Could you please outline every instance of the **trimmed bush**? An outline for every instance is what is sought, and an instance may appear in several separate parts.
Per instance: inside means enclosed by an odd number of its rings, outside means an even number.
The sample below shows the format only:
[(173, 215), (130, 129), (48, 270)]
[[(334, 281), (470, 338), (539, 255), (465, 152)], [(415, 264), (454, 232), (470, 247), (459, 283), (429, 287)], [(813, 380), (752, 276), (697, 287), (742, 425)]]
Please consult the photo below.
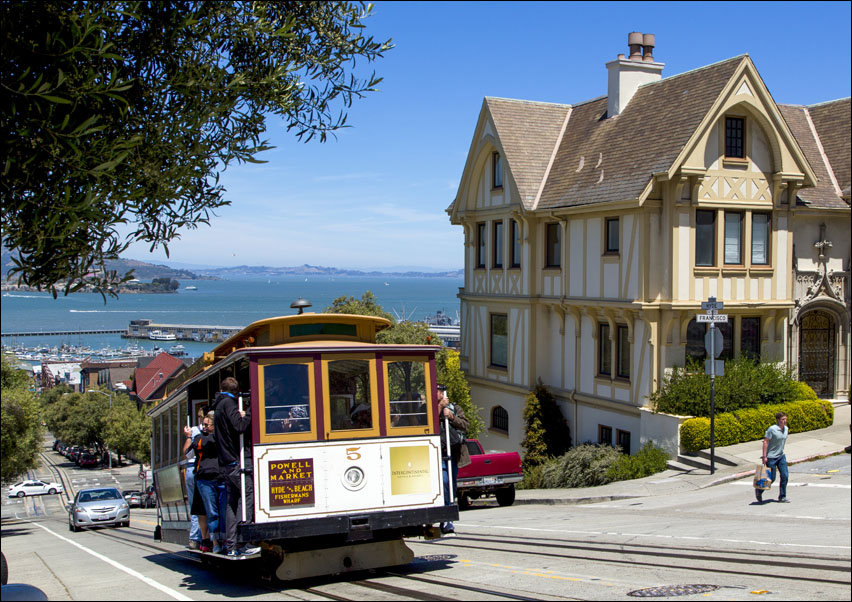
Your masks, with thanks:
[[(779, 410), (785, 412), (789, 418), (787, 423), (790, 433), (804, 432), (829, 427), (834, 421), (834, 408), (829, 401), (817, 399), (779, 404), (768, 404), (717, 415), (715, 421), (715, 446), (725, 446), (748, 441), (755, 441), (764, 437), (766, 429), (776, 422), (775, 415)], [(690, 453), (710, 447), (710, 419), (705, 417), (697, 417), (685, 421), (681, 426), (680, 435), (682, 448)]]
[(622, 453), (617, 449), (607, 445), (583, 444), (570, 450), (560, 457), (548, 462), (543, 468), (541, 478), (541, 488), (564, 488), (598, 486), (611, 481), (606, 475), (608, 468), (622, 457)]
[(668, 454), (648, 440), (636, 455), (632, 456), (623, 455), (608, 468), (606, 475), (611, 481), (629, 480), (645, 477), (666, 470), (666, 465), (668, 458)]

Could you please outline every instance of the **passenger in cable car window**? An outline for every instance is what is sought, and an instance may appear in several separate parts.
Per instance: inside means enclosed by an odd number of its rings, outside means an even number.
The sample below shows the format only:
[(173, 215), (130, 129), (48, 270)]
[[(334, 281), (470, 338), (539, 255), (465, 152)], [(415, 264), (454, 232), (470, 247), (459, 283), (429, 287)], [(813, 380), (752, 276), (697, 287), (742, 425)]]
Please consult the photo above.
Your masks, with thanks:
[(282, 421), (283, 432), (304, 432), (310, 429), (310, 421), (306, 408), (298, 405), (296, 406), (292, 406), (288, 413), (288, 417)]
[(370, 407), (366, 404), (361, 403), (354, 408), (350, 414), (351, 422), (351, 429), (368, 429), (372, 427), (372, 419)]

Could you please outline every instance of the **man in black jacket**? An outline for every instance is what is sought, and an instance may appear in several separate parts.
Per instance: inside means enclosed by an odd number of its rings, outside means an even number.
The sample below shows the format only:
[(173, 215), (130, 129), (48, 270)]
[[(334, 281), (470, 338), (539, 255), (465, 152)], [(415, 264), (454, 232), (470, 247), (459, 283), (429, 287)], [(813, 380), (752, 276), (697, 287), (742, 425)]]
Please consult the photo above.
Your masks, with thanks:
[(242, 509), (245, 505), (246, 522), (253, 522), (253, 491), (251, 443), (250, 436), (244, 452), (245, 464), (245, 498), (241, 496), (240, 436), (250, 432), (251, 418), (249, 405), (243, 410), (238, 409), (237, 400), (239, 385), (234, 377), (228, 377), (221, 382), (221, 390), (213, 402), (215, 431), (218, 450), (219, 465), (228, 490), (228, 503), (226, 515), (226, 535), (224, 545), (231, 556), (250, 555), (259, 552), (259, 548), (237, 540), (237, 525), (242, 519)]

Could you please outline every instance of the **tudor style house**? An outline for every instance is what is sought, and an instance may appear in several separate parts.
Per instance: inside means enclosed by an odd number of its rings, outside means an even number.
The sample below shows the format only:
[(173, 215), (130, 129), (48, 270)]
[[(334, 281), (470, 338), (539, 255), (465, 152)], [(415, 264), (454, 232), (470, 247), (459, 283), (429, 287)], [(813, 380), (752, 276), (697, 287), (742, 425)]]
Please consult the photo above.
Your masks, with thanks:
[(485, 447), (517, 450), (524, 436), (522, 414), (525, 396), (539, 379), (555, 393), (577, 443), (589, 441), (619, 445), (632, 453), (640, 447), (649, 397), (672, 367), (684, 365), (688, 357), (704, 358), (705, 324), (695, 321), (702, 302), (716, 296), (730, 320), (721, 326), (724, 343), (723, 358), (743, 355), (791, 364), (822, 397), (845, 398), (849, 391), (850, 129), (850, 98), (813, 106), (776, 105), (748, 54), (663, 79), (663, 64), (653, 59), (654, 35), (631, 33), (629, 54), (608, 63), (608, 95), (576, 104), (557, 104), (485, 97), (455, 200), (448, 209), (451, 222), (465, 228), (465, 283), (460, 291), (462, 326), (461, 357), (474, 400), (486, 413)]

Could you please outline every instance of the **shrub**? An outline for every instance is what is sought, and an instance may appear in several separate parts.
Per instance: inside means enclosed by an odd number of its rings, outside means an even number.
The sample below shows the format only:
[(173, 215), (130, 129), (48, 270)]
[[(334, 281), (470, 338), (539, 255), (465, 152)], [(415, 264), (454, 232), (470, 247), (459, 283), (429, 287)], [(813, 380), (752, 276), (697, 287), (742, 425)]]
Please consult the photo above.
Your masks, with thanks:
[(533, 391), (527, 395), (523, 413), (525, 425), (525, 437), (521, 444), (524, 450), (523, 465), (530, 468), (541, 465), (547, 461), (548, 457), (544, 434), (544, 427), (542, 423), (542, 416), (541, 405), (538, 398)]
[(627, 480), (641, 478), (666, 470), (668, 454), (648, 440), (636, 455), (632, 456), (623, 455), (608, 468), (606, 476), (611, 481)]
[(819, 399), (817, 395), (811, 387), (805, 383), (800, 381), (793, 381), (794, 399), (797, 400), (815, 400)]
[(548, 458), (547, 462), (529, 467), (525, 462), (523, 468), (524, 477), (522, 481), (516, 485), (516, 489), (537, 489), (542, 488), (542, 472), (548, 461), (549, 462), (553, 460)]
[[(827, 427), (833, 423), (834, 409), (830, 401), (817, 399), (779, 404), (765, 404), (755, 408), (748, 408), (729, 413), (718, 414), (715, 418), (715, 435), (714, 442), (716, 446), (724, 446), (763, 438), (768, 427), (775, 423), (775, 415), (779, 410), (788, 414), (788, 427), (790, 433), (804, 432)], [(680, 433), (681, 447), (688, 452), (693, 452), (710, 447), (710, 419), (703, 417), (697, 417), (685, 421), (681, 426)]]
[[(715, 379), (715, 411), (721, 413), (756, 407), (762, 404), (772, 403), (776, 404), (795, 400), (806, 394), (792, 378), (791, 370), (773, 362), (755, 363), (746, 357), (725, 361), (725, 374)], [(664, 379), (662, 386), (651, 395), (651, 404), (655, 411), (677, 415), (710, 416), (710, 379), (704, 372), (704, 366), (692, 360), (686, 368), (675, 367), (670, 376)]]
[(606, 445), (584, 444), (570, 450), (560, 457), (550, 461), (543, 466), (541, 477), (541, 488), (560, 488), (587, 487), (608, 484), (607, 469), (623, 455), (618, 449)]
[(561, 456), (570, 448), (570, 430), (554, 396), (540, 380), (535, 389), (527, 395), (523, 415), (525, 426), (525, 438), (521, 444), (525, 451), (523, 462), (525, 466), (535, 466), (545, 463), (550, 457)]

